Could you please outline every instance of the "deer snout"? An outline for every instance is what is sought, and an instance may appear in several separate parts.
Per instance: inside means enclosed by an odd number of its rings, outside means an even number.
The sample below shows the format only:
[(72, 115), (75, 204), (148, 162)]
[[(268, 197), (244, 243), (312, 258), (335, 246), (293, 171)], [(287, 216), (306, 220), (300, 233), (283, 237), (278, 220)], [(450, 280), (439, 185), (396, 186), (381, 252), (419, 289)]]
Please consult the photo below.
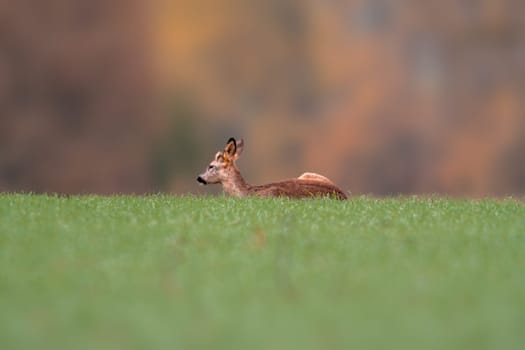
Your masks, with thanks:
[(207, 185), (207, 181), (205, 180), (200, 176), (198, 176), (196, 180), (198, 180), (196, 181), (204, 185)]

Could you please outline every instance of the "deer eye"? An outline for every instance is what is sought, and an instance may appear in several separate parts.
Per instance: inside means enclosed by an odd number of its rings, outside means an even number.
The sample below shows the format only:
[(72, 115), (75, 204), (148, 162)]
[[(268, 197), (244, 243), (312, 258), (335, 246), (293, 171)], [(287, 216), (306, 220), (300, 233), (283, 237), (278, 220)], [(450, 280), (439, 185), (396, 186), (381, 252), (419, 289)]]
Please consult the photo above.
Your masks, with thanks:
[(213, 165), (209, 165), (208, 168), (208, 170), (214, 169), (216, 167)]

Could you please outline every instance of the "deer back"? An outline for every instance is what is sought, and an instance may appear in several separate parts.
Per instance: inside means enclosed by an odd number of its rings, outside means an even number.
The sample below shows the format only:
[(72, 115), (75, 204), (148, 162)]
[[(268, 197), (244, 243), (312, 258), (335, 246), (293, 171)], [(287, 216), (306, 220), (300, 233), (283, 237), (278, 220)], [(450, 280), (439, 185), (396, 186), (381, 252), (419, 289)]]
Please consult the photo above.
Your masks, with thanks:
[(262, 185), (252, 186), (249, 191), (252, 195), (267, 197), (282, 197), (297, 198), (320, 197), (324, 196), (337, 198), (342, 200), (347, 198), (346, 194), (336, 186), (329, 182), (301, 179), (291, 179)]

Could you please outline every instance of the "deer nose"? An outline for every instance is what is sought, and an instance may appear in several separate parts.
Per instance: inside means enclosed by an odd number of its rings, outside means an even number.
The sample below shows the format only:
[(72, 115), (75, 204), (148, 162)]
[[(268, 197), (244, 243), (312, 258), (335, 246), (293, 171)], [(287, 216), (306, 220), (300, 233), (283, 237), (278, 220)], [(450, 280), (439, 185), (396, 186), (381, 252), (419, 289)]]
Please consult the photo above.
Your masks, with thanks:
[(196, 181), (202, 184), (205, 185), (208, 183), (200, 176), (198, 176), (196, 180), (198, 180)]

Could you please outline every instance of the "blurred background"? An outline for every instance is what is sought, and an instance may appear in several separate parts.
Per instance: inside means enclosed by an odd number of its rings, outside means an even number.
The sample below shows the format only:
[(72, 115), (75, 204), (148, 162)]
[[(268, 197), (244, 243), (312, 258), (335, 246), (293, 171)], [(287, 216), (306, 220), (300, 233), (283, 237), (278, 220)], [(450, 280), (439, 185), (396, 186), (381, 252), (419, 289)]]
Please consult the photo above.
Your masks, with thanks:
[(18, 0), (3, 3), (0, 8), (0, 191), (23, 191), (69, 193), (216, 193), (221, 188), (199, 187), (195, 179), (230, 136), (245, 138), (246, 149), (238, 164), (247, 180), (256, 184), (300, 175), (304, 170), (322, 173), (353, 194), (393, 195), (434, 193), (469, 197), (525, 195), (525, 2), (518, 0), (76, 0)]

